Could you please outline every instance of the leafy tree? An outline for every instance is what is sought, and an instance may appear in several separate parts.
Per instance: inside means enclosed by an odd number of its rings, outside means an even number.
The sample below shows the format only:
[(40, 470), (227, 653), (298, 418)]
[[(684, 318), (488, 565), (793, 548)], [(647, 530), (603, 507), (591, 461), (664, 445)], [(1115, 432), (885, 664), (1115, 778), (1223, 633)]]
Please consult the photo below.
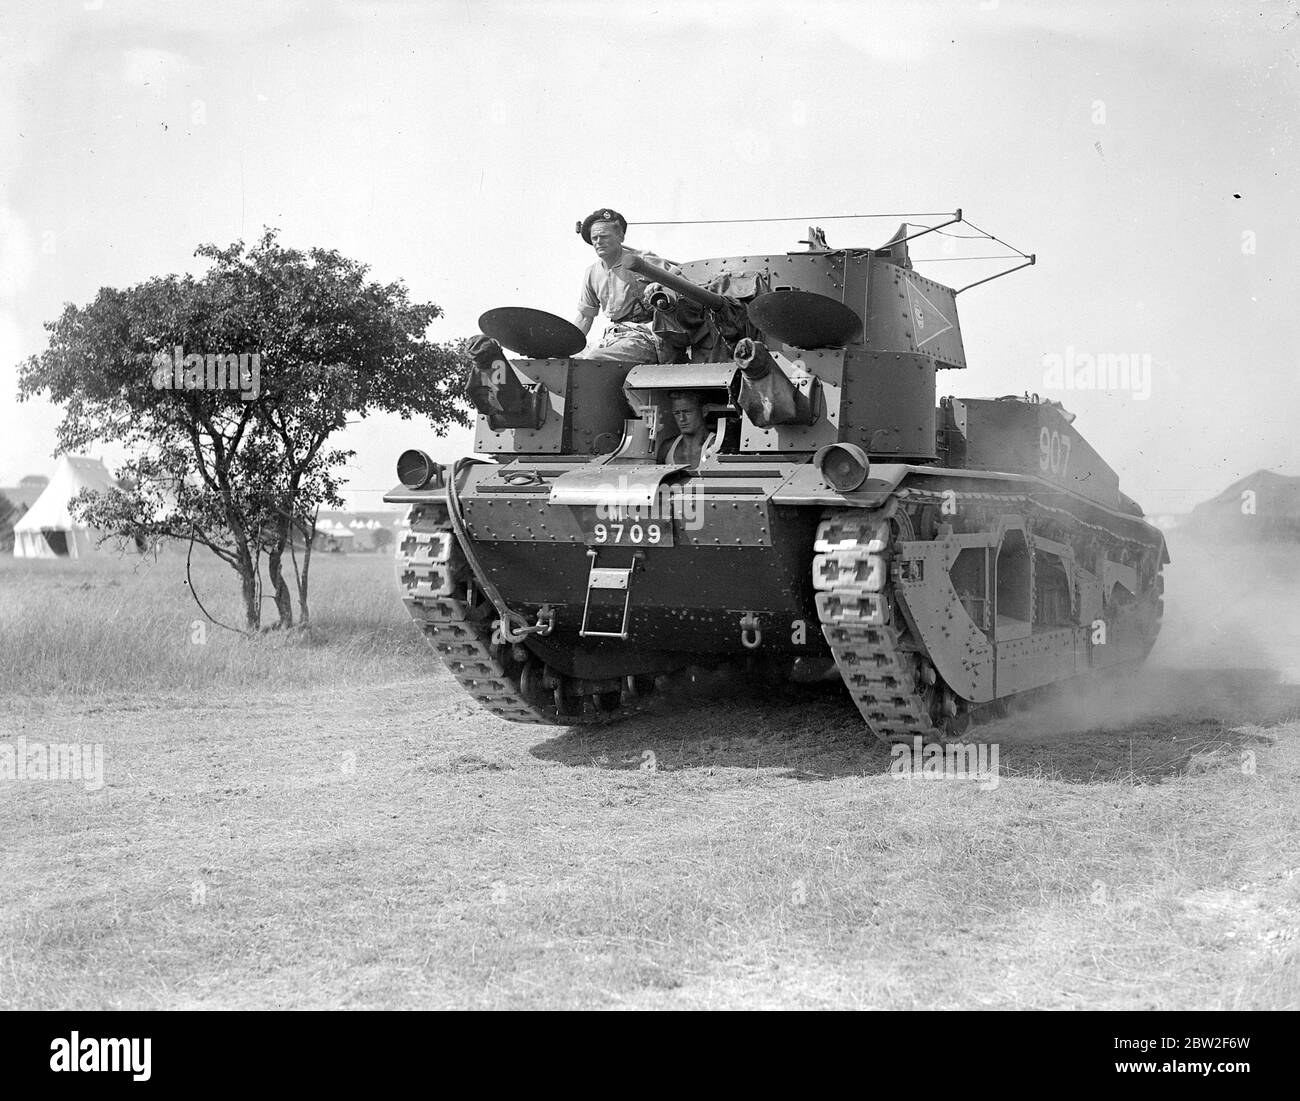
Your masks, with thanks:
[(368, 267), (328, 249), (295, 250), (282, 246), (268, 229), (254, 247), (202, 245), (195, 254), (212, 262), (204, 276), (161, 276), (122, 290), (105, 288), (84, 308), (69, 304), (57, 320), (47, 323), (49, 348), (20, 365), (20, 401), (42, 392), (65, 409), (58, 431), (59, 451), (76, 451), (92, 443), (121, 442), (131, 456), (120, 473), (129, 488), (81, 496), (76, 503), (79, 519), (108, 533), (136, 540), (171, 536), (203, 544), (238, 573), (248, 629), (260, 627), (259, 570), (264, 555), (279, 627), (292, 626), (294, 595), (285, 576), (284, 552), (294, 558), (293, 532), (300, 533), (304, 559), (296, 580), (300, 624), (309, 621), (308, 586), (311, 541), (319, 508), (340, 508), (341, 467), (355, 454), (331, 442), (350, 419), (376, 410), (428, 417), (436, 431), (469, 421), (458, 394), (464, 341), (438, 345), (424, 338), (440, 307), (410, 302), (405, 284), (367, 281)]
[(373, 546), (378, 551), (385, 551), (392, 547), (395, 540), (392, 531), (384, 527), (376, 528), (373, 534)]

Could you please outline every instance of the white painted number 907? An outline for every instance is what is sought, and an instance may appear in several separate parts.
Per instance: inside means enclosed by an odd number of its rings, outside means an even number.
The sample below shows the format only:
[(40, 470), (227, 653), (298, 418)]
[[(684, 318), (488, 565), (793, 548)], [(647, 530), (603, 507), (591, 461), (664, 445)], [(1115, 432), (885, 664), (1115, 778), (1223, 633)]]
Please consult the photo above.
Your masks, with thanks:
[(644, 526), (638, 523), (629, 524), (617, 523), (596, 523), (593, 528), (593, 538), (596, 543), (609, 543), (620, 544), (626, 542), (640, 544), (644, 542), (654, 545), (662, 541), (662, 532), (659, 523), (651, 523)]
[(1067, 472), (1072, 440), (1068, 435), (1043, 427), (1040, 432), (1040, 454), (1039, 461), (1041, 470), (1065, 477)]

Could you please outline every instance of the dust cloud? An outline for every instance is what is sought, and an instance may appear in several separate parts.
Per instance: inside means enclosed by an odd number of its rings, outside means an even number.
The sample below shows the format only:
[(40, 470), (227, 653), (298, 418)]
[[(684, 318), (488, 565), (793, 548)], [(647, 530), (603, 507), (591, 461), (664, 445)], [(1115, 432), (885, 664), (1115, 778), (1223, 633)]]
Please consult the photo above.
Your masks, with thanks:
[(1266, 543), (1222, 542), (1182, 527), (1166, 533), (1172, 562), (1165, 567), (1165, 614), (1160, 637), (1147, 662), (1151, 668), (1269, 669), (1292, 683), (1300, 683), (1300, 545), (1282, 542)]
[(1300, 544), (1223, 542), (1182, 527), (1166, 533), (1171, 561), (1165, 568), (1165, 612), (1160, 636), (1146, 662), (1140, 668), (1065, 683), (993, 725), (999, 737), (1030, 739), (1091, 730), (1119, 730), (1142, 724), (1188, 728), (1210, 723), (1221, 729), (1262, 727), (1300, 717)]

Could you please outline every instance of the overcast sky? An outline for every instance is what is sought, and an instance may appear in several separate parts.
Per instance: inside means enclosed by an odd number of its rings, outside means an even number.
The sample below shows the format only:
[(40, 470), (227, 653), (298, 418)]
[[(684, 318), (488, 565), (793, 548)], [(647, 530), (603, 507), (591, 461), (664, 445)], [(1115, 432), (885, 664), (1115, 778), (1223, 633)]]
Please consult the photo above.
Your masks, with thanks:
[[(446, 310), (432, 337), (469, 336), (485, 309), (526, 304), (571, 317), (588, 252), (573, 224), (596, 206), (611, 205), (636, 221), (790, 217), (787, 223), (632, 228), (627, 241), (675, 260), (796, 250), (810, 220), (835, 214), (954, 210), (1039, 258), (1039, 265), (959, 297), (969, 369), (940, 374), (940, 392), (978, 397), (1030, 390), (1065, 401), (1080, 428), (1149, 511), (1180, 510), (1261, 466), (1300, 475), (1297, 147), (1300, 95), (1300, 17), (1279, 0), (1254, 4), (960, 0), (950, 3), (671, 3), (161, 2), (122, 0), (4, 0), (0, 31), (0, 485), (51, 468), (57, 409), (16, 402), (16, 364), (45, 346), (43, 326), (66, 303), (163, 273), (202, 270), (191, 255), (198, 243), (251, 240), (270, 224), (288, 245), (335, 247)], [(422, 446), (444, 460), (471, 450), (470, 432), (435, 438), (425, 423), (376, 416), (349, 430), (352, 502), (373, 508), (403, 446)], [(1150, 389), (1050, 391), (1045, 358), (1068, 354), (1150, 356)], [(832, 245), (880, 245), (898, 220), (822, 222)], [(918, 265), (928, 276), (957, 285), (997, 269), (986, 262)]]

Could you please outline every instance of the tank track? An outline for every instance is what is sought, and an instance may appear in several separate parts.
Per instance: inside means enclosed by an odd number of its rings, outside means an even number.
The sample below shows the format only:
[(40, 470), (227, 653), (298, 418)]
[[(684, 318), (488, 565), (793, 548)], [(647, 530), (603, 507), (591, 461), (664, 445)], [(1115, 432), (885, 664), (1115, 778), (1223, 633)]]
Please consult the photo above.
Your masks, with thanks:
[(943, 691), (891, 606), (888, 590), (888, 553), (894, 530), (897, 498), (881, 509), (847, 510), (827, 515), (819, 524), (814, 545), (813, 578), (816, 605), (822, 630), (842, 678), (870, 731), (882, 741), (909, 743), (918, 736), (930, 742), (958, 732), (970, 718), (966, 711), (940, 718), (934, 713)]
[(641, 713), (666, 710), (674, 702), (687, 702), (697, 696), (715, 696), (737, 678), (734, 662), (721, 661), (711, 668), (696, 664), (666, 675), (625, 677), (614, 683), (578, 684), (546, 667), (523, 643), (507, 643), (497, 631), (498, 612), (477, 580), (459, 544), (445, 503), (429, 502), (412, 506), (397, 546), (397, 577), (409, 614), (459, 685), (483, 708), (500, 718), (519, 723), (565, 726), (616, 722)]
[[(928, 743), (960, 738), (973, 719), (1003, 712), (1012, 697), (973, 706), (950, 691), (927, 659), (891, 598), (889, 566), (891, 542), (916, 539), (923, 508), (942, 504), (942, 494), (902, 488), (883, 507), (827, 512), (817, 528), (812, 572), (816, 604), (822, 630), (843, 681), (872, 734), (886, 743), (910, 744), (918, 736)], [(1126, 543), (1149, 552), (1151, 545), (1124, 539), (1110, 529), (1082, 520), (1069, 510), (1043, 504), (1027, 494), (962, 493), (968, 524), (987, 525), (1001, 512), (1020, 511), (1041, 523), (1054, 519), (1109, 544)], [(1144, 649), (1154, 644), (1163, 607), (1163, 580), (1157, 563), (1151, 585), (1156, 622)]]
[(398, 545), (397, 576), (409, 614), (460, 686), (488, 712), (514, 722), (549, 723), (543, 708), (529, 701), (521, 689), (519, 672), (512, 677), (504, 642), (494, 640), (494, 610), (474, 581), (453, 532), (445, 504), (430, 503), (412, 506)]

